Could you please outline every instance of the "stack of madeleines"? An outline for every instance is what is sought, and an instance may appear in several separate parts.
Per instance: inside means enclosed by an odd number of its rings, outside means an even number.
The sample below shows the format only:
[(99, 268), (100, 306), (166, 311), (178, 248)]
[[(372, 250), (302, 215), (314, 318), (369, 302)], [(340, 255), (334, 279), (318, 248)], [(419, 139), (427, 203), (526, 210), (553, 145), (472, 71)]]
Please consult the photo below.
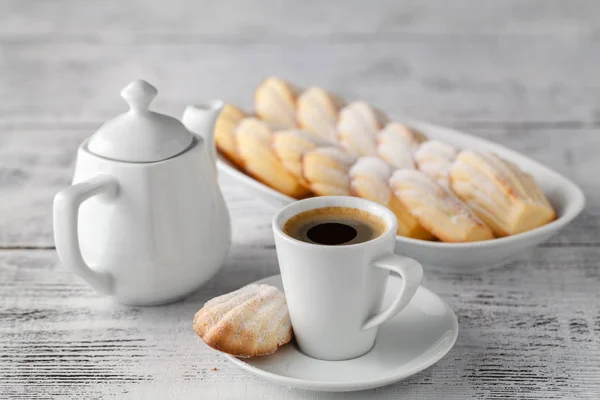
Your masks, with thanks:
[(281, 193), (299, 199), (312, 196), (347, 195), (368, 199), (389, 207), (398, 218), (398, 235), (425, 240), (440, 240), (444, 242), (473, 242), (507, 236), (531, 230), (555, 219), (555, 212), (533, 177), (514, 164), (491, 153), (482, 153), (472, 150), (459, 150), (449, 144), (427, 138), (424, 134), (398, 122), (390, 121), (384, 112), (363, 101), (346, 102), (318, 86), (303, 90), (280, 78), (270, 77), (260, 83), (255, 93), (255, 113), (250, 115), (230, 103), (225, 106), (215, 125), (216, 146), (231, 162), (251, 176)]

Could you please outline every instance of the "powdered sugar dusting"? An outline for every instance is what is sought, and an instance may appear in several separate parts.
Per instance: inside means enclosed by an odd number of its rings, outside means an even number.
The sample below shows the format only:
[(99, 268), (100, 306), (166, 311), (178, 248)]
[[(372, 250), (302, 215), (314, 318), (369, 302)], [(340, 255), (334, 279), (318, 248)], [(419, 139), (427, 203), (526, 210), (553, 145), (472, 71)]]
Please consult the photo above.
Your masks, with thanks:
[(391, 175), (392, 171), (391, 167), (384, 161), (378, 158), (374, 157), (361, 157), (351, 168), (349, 172), (351, 177), (354, 178), (358, 176), (363, 175), (387, 181)]
[(337, 126), (340, 144), (347, 151), (355, 155), (376, 155), (376, 133), (383, 125), (385, 117), (379, 112), (367, 103), (363, 101), (355, 101), (343, 108), (340, 112), (339, 120)]
[(262, 82), (257, 89), (255, 95), (255, 108), (258, 115), (275, 129), (279, 129), (292, 128), (296, 126), (295, 117), (296, 110), (295, 99), (297, 89), (287, 82), (278, 78), (272, 77)]
[(455, 160), (458, 150), (452, 146), (446, 143), (434, 140), (423, 142), (414, 155), (418, 168), (426, 174), (446, 187), (448, 187), (448, 177), (454, 160)]
[(315, 194), (320, 195), (349, 195), (350, 185), (349, 169), (356, 159), (355, 157), (338, 148), (330, 147), (323, 147), (311, 151), (305, 154), (302, 161), (302, 169), (304, 178), (309, 182), (310, 187)]
[(296, 129), (292, 129), (290, 130), (286, 130), (276, 131), (274, 135), (282, 135), (280, 134), (288, 135), (314, 143), (317, 146), (329, 146), (332, 144), (325, 139), (313, 133), (306, 130)]
[(248, 357), (256, 355), (269, 354), (275, 351), (278, 347), (291, 339), (291, 324), (284, 294), (275, 287), (263, 284), (252, 284), (226, 295), (218, 297), (206, 303), (204, 307), (197, 313), (194, 319), (194, 329), (207, 344), (220, 350), (242, 357)]
[(488, 204), (488, 207), (495, 207), (503, 210), (507, 213), (510, 201), (508, 197), (503, 194), (502, 190), (471, 164), (465, 162), (463, 158), (459, 157), (455, 162), (453, 166), (452, 175), (456, 182), (457, 188), (461, 183), (465, 184), (468, 183), (468, 190), (470, 194), (467, 196), (463, 189), (459, 191), (464, 198), (476, 198), (483, 202)]
[(337, 143), (337, 136), (336, 129), (338, 109), (338, 105), (334, 98), (324, 90), (317, 87), (311, 87), (301, 94), (298, 99), (297, 104), (298, 108), (297, 115), (298, 120), (301, 126), (310, 129), (320, 136), (332, 143)]
[(379, 204), (388, 205), (391, 194), (387, 183), (392, 171), (391, 167), (384, 161), (375, 157), (362, 157), (350, 168), (351, 186), (354, 194), (367, 199), (378, 202)]
[[(555, 217), (555, 213), (535, 180), (514, 164), (501, 158), (493, 153), (481, 153), (470, 150), (465, 150), (460, 153), (453, 166), (451, 175), (453, 190), (483, 219), (489, 224), (497, 235), (504, 236), (525, 231), (534, 228), (550, 221)], [(527, 218), (522, 217), (527, 214)]]
[(415, 165), (413, 158), (413, 152), (418, 148), (419, 140), (410, 130), (403, 125), (396, 123), (390, 123), (382, 130), (377, 135), (377, 152), (380, 157), (393, 166), (400, 169), (407, 168), (414, 169)]
[(390, 180), (390, 185), (395, 186), (401, 186), (405, 183), (409, 183), (423, 191), (438, 192), (441, 188), (430, 178), (426, 175), (420, 171), (414, 170), (408, 170), (398, 170), (394, 172)]
[(248, 117), (241, 120), (235, 131), (235, 135), (239, 135), (248, 134), (256, 135), (262, 141), (266, 143), (270, 143), (272, 135), (272, 131), (269, 125), (265, 122), (253, 117)]
[(424, 225), (429, 227), (435, 235), (446, 241), (457, 241), (491, 239), (492, 235), (488, 228), (469, 210), (467, 206), (448, 190), (420, 171), (414, 170), (396, 170), (390, 180), (390, 184), (396, 196), (402, 201), (412, 214)]
[(346, 165), (350, 166), (356, 161), (356, 157), (338, 148), (332, 147), (321, 147), (315, 150), (315, 151), (323, 154), (327, 156), (331, 157), (340, 162)]
[(445, 160), (451, 162), (455, 159), (458, 153), (457, 149), (449, 144), (440, 141), (434, 140), (430, 140), (421, 144), (415, 153), (415, 157), (419, 163), (421, 160), (425, 161), (432, 158), (434, 159)]

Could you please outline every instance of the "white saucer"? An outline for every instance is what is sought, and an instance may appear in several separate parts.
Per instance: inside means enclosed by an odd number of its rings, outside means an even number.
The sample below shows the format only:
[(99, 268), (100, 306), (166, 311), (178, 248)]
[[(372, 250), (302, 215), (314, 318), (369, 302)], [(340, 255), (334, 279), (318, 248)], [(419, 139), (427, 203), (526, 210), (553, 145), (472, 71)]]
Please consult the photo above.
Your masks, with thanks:
[[(312, 358), (301, 353), (294, 342), (282, 347), (272, 355), (247, 359), (240, 359), (226, 354), (230, 360), (244, 369), (265, 379), (290, 387), (310, 390), (343, 392), (369, 389), (386, 385), (402, 380), (429, 367), (446, 355), (455, 343), (458, 333), (458, 323), (455, 314), (445, 302), (435, 294), (421, 286), (408, 306), (395, 317), (380, 326), (374, 347), (366, 355), (346, 361), (324, 361)], [(390, 304), (399, 289), (401, 279), (395, 276), (390, 276), (385, 295), (384, 306)], [(280, 274), (254, 282), (272, 285), (283, 289)]]

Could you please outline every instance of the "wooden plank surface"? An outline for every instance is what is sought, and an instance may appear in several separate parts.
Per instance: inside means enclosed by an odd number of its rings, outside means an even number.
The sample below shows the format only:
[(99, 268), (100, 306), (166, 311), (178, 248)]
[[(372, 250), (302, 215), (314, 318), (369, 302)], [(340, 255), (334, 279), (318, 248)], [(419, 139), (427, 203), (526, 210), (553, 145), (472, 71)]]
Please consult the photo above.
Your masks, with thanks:
[(0, 3), (0, 38), (7, 42), (42, 41), (46, 42), (103, 41), (130, 43), (134, 41), (180, 40), (222, 41), (229, 40), (237, 42), (241, 40), (282, 41), (317, 38), (327, 41), (344, 40), (360, 40), (372, 36), (376, 39), (397, 34), (434, 35), (498, 36), (509, 35), (549, 35), (559, 37), (595, 33), (600, 29), (600, 22), (597, 17), (598, 6), (594, 0), (576, 0), (569, 2), (558, 0), (531, 1), (513, 0), (485, 3), (475, 0), (457, 0), (450, 3), (438, 0), (410, 1), (381, 0), (374, 4), (368, 1), (348, 0), (285, 2), (274, 0), (246, 0), (242, 4), (235, 0), (223, 0), (216, 2), (201, 2), (185, 0), (170, 0), (168, 8), (159, 0), (131, 0), (125, 4), (120, 0), (106, 0), (92, 6), (90, 1), (62, 0), (43, 2), (36, 0), (5, 0)]
[(181, 115), (185, 105), (215, 97), (250, 107), (255, 86), (267, 75), (278, 74), (302, 85), (321, 85), (351, 99), (362, 99), (372, 102), (388, 112), (452, 124), (457, 121), (512, 122), (531, 121), (548, 125), (566, 123), (573, 125), (595, 126), (600, 118), (596, 99), (600, 97), (596, 66), (600, 63), (600, 43), (592, 36), (583, 36), (579, 41), (571, 37), (470, 36), (458, 37), (441, 35), (418, 37), (402, 35), (396, 39), (379, 41), (266, 43), (145, 43), (129, 45), (114, 44), (62, 43), (4, 44), (2, 53), (5, 61), (0, 64), (0, 87), (6, 100), (0, 104), (0, 124), (35, 124), (100, 123), (122, 111), (125, 105), (117, 93), (132, 79), (142, 77), (154, 83), (160, 90), (154, 106), (175, 115)]
[[(190, 0), (152, 1), (0, 0), (0, 398), (8, 397), (265, 399), (530, 398), (600, 398), (600, 188), (598, 180), (600, 145), (600, 44), (600, 4), (596, 1), (402, 1), (317, 1), (285, 2), (265, 0), (203, 2)], [(319, 84), (349, 98), (369, 100), (394, 116), (407, 115), (460, 128), (527, 154), (574, 180), (584, 190), (589, 204), (581, 217), (554, 239), (526, 253), (509, 266), (468, 276), (428, 270), (425, 285), (440, 295), (456, 310), (461, 330), (456, 346), (442, 361), (405, 382), (370, 391), (347, 394), (313, 393), (274, 385), (241, 371), (204, 346), (191, 330), (191, 317), (207, 299), (278, 272), (269, 222), (275, 211), (225, 179), (221, 183), (233, 220), (233, 250), (222, 271), (191, 297), (176, 304), (152, 308), (124, 307), (96, 294), (58, 262), (52, 243), (51, 197), (70, 182), (75, 149), (105, 121), (125, 109), (117, 93), (129, 80), (139, 77), (151, 80), (161, 91), (154, 108), (179, 116), (185, 105), (217, 96), (250, 109), (253, 89), (261, 78), (276, 73), (304, 85)]]
[(470, 276), (429, 272), (425, 285), (447, 300), (457, 314), (461, 330), (455, 348), (439, 363), (405, 382), (372, 391), (336, 395), (294, 390), (268, 383), (244, 372), (204, 345), (190, 328), (193, 315), (208, 298), (278, 272), (270, 235), (259, 235), (262, 239), (244, 241), (244, 228), (234, 223), (235, 245), (223, 270), (210, 282), (184, 301), (161, 307), (124, 307), (100, 296), (58, 264), (54, 251), (0, 251), (0, 298), (5, 305), (0, 314), (0, 393), (21, 394), (69, 395), (83, 398), (110, 394), (128, 394), (142, 398), (158, 398), (169, 395), (207, 399), (228, 398), (326, 399), (359, 398), (439, 398), (446, 396), (500, 398), (563, 398), (570, 395), (592, 398), (600, 392), (600, 346), (599, 274), (596, 261), (600, 253), (598, 248), (538, 248), (508, 267)]

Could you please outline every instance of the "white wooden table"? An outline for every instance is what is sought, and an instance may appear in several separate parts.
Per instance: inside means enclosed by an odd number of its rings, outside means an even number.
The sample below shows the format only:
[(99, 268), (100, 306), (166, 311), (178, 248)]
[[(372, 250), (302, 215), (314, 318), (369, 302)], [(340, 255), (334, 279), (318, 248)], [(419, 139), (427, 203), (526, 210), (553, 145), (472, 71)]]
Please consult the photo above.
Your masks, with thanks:
[[(514, 1), (497, 2), (428, 0), (411, 2), (305, 1), (224, 1), (68, 1), (0, 0), (0, 398), (99, 397), (231, 399), (468, 398), (600, 398), (600, 185), (600, 3), (593, 1)], [(428, 271), (425, 285), (443, 297), (456, 311), (461, 329), (456, 346), (441, 362), (403, 382), (371, 391), (348, 394), (315, 393), (278, 386), (243, 372), (203, 345), (191, 330), (192, 316), (207, 299), (278, 272), (269, 222), (275, 211), (227, 181), (221, 182), (233, 220), (233, 249), (222, 271), (195, 294), (180, 303), (152, 308), (123, 307), (97, 294), (58, 263), (52, 240), (51, 204), (54, 193), (69, 184), (76, 147), (104, 121), (125, 109), (118, 92), (131, 78), (146, 78), (161, 90), (154, 108), (180, 116), (184, 105), (214, 96), (250, 107), (253, 87), (268, 74), (278, 74), (300, 84), (318, 84), (351, 98), (366, 99), (395, 115), (407, 115), (460, 128), (524, 152), (575, 180), (585, 191), (589, 203), (582, 216), (557, 237), (519, 257), (512, 265), (481, 274), (463, 275)]]

